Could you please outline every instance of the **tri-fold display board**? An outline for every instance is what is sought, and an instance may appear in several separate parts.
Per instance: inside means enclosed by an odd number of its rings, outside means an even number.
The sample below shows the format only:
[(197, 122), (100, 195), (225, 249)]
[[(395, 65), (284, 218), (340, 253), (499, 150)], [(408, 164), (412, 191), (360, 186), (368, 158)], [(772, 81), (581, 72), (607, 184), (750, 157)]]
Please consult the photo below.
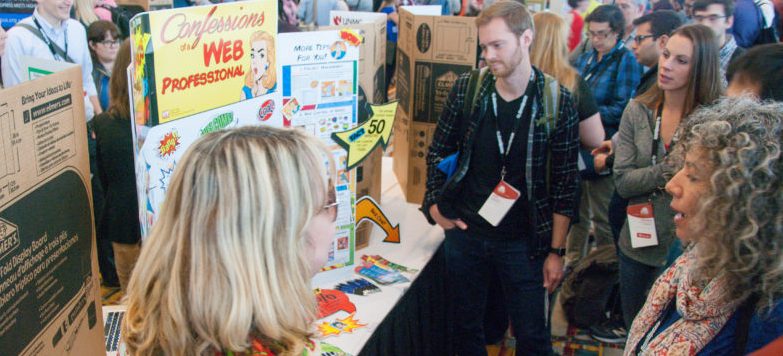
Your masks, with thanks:
[(142, 232), (147, 236), (160, 211), (171, 175), (185, 150), (199, 137), (216, 130), (247, 125), (269, 125), (302, 129), (322, 139), (331, 149), (338, 167), (336, 187), (340, 211), (328, 265), (332, 268), (353, 263), (355, 231), (354, 225), (355, 179), (353, 172), (345, 169), (346, 151), (330, 139), (331, 133), (352, 128), (357, 122), (358, 66), (359, 53), (358, 44), (340, 31), (277, 34), (277, 2), (264, 0), (157, 11), (141, 14), (131, 21), (133, 62), (129, 71), (134, 120), (137, 184)]

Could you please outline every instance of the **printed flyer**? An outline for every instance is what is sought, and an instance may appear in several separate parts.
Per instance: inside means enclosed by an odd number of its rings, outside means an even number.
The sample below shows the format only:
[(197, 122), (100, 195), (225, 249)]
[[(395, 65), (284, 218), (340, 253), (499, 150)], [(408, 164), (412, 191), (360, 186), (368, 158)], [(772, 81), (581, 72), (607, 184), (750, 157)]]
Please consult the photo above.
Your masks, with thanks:
[(134, 103), (137, 123), (149, 126), (154, 126), (186, 117), (215, 108), (275, 92), (277, 88), (276, 65), (277, 3), (271, 0), (252, 1), (154, 11), (138, 15), (131, 20), (134, 75)]
[(282, 88), (282, 105), (281, 112), (284, 125), (300, 128), (321, 138), (332, 150), (338, 170), (338, 177), (335, 183), (339, 205), (338, 228), (329, 257), (327, 269), (353, 264), (355, 248), (355, 222), (354, 216), (356, 180), (352, 172), (347, 169), (347, 151), (331, 139), (332, 133), (353, 128), (357, 123), (358, 64), (359, 49), (362, 39), (358, 31), (347, 29), (337, 31), (323, 31), (303, 33), (289, 33), (278, 35), (279, 43), (278, 56), (280, 65), (279, 72)]
[(104, 338), (92, 211), (90, 179), (81, 72), (77, 65), (0, 91), (0, 204), (0, 349), (4, 355), (96, 355), (104, 353)]

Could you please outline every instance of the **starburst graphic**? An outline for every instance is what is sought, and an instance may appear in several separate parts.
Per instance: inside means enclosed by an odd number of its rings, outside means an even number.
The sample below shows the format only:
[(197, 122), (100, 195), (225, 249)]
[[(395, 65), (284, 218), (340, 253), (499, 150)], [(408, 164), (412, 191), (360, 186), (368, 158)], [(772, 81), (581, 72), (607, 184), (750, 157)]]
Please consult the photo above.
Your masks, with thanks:
[(338, 319), (332, 322), (324, 322), (318, 325), (318, 329), (323, 337), (333, 336), (338, 335), (342, 333), (351, 333), (355, 330), (359, 328), (365, 327), (367, 324), (360, 323), (358, 320), (354, 319), (354, 313), (352, 313), (347, 317), (342, 319)]
[(159, 150), (159, 154), (161, 158), (165, 158), (171, 155), (176, 151), (180, 144), (180, 136), (176, 131), (172, 131), (172, 132), (165, 134), (160, 141)]

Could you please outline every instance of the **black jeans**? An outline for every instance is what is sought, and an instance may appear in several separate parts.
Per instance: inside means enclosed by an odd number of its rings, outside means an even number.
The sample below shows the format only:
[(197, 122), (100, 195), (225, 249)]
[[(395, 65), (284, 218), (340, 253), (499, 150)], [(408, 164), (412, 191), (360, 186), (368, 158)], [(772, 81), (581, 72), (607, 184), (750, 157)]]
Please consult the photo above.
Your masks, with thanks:
[(519, 354), (530, 355), (552, 355), (550, 332), (545, 309), (546, 291), (543, 287), (543, 268), (544, 256), (530, 259), (528, 242), (524, 240), (487, 240), (458, 229), (447, 230), (444, 243), (450, 290), (454, 307), (454, 347), (459, 355), (486, 355), (483, 325), (488, 293), (494, 288), (490, 288), (490, 276), (495, 268), (504, 298), (505, 309), (510, 317)]

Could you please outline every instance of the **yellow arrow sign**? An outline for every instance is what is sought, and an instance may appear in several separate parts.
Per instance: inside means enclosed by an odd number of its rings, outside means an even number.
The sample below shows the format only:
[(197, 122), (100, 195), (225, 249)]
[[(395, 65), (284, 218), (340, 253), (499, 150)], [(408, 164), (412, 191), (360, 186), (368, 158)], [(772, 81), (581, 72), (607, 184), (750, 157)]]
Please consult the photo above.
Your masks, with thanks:
[(380, 144), (384, 149), (387, 147), (394, 123), (395, 115), (398, 104), (396, 101), (382, 105), (371, 105), (373, 115), (364, 123), (356, 127), (346, 131), (332, 133), (331, 138), (348, 152), (346, 163), (346, 169), (350, 170), (363, 161), (376, 146)]
[(356, 202), (356, 223), (357, 225), (365, 220), (369, 220), (378, 226), (386, 233), (386, 237), (382, 242), (400, 243), (399, 224), (392, 226), (388, 218), (376, 202), (369, 196), (365, 196)]

